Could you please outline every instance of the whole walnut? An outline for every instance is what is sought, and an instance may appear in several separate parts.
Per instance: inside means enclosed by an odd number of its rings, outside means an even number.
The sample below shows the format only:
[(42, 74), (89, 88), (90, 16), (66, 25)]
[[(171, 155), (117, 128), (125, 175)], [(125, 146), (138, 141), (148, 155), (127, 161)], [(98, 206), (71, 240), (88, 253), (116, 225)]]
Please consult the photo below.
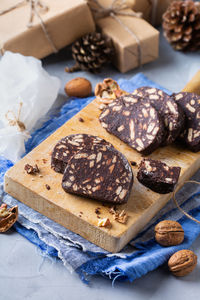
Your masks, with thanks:
[(77, 77), (67, 82), (65, 86), (65, 90), (66, 94), (70, 97), (75, 97), (82, 98), (87, 97), (91, 94), (92, 90), (92, 86), (90, 82), (90, 81), (85, 78), (79, 77)]
[(172, 246), (177, 245), (182, 243), (184, 239), (184, 231), (182, 227), (178, 222), (170, 220), (166, 220), (159, 222), (155, 227), (155, 238), (158, 243), (163, 246)]
[(187, 275), (193, 271), (197, 264), (197, 257), (193, 251), (189, 250), (180, 250), (172, 255), (170, 258), (168, 262), (168, 266), (173, 275), (180, 277), (183, 276)]

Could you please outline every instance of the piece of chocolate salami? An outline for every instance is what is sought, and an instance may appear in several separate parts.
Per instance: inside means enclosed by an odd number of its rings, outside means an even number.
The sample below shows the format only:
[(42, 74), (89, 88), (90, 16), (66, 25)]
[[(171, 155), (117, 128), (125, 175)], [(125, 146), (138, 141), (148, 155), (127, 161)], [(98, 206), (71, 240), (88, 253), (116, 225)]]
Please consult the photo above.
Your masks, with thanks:
[[(133, 97), (132, 99), (133, 103), (135, 103), (135, 102), (138, 97), (142, 101), (149, 101), (154, 108), (158, 111), (160, 115), (163, 120), (166, 131), (166, 136), (163, 145), (168, 145), (175, 141), (178, 136), (182, 130), (183, 129), (185, 117), (183, 112), (181, 108), (172, 97), (171, 97), (160, 89), (149, 87), (142, 87), (137, 89), (132, 93)], [(128, 99), (125, 98), (124, 101), (130, 105), (132, 102), (128, 102)]]
[(143, 159), (140, 164), (139, 166), (139, 170), (137, 176), (138, 181), (145, 186), (153, 191), (157, 193), (164, 194), (169, 193), (173, 191), (178, 181), (181, 169), (180, 167), (170, 167), (166, 164), (160, 161), (151, 159)]
[(99, 137), (87, 134), (75, 134), (64, 137), (60, 140), (55, 146), (52, 153), (51, 160), (51, 166), (54, 171), (61, 173), (63, 173), (66, 167), (68, 162), (75, 153), (85, 148), (86, 147), (90, 149), (97, 145), (106, 145), (112, 147), (113, 147), (110, 143)]
[(186, 116), (185, 128), (184, 129), (180, 136), (180, 140), (184, 142), (188, 147), (192, 151), (196, 152), (200, 151), (200, 96), (196, 94), (192, 93), (184, 92), (179, 92), (181, 93), (174, 94), (172, 95), (179, 105), (183, 110)]
[(129, 146), (145, 155), (149, 154), (159, 147), (163, 140), (165, 133), (163, 123), (154, 107), (151, 106), (150, 103), (145, 103), (139, 102), (130, 107), (125, 107), (121, 99), (113, 103), (109, 104), (102, 112), (99, 118), (102, 126), (109, 132), (116, 136), (123, 141), (129, 145)]
[(131, 167), (125, 157), (118, 151), (116, 149), (105, 146), (96, 146), (94, 150), (85, 149), (81, 150), (72, 157), (67, 166), (64, 172), (62, 183), (63, 189), (67, 192), (106, 202), (112, 202), (118, 204), (127, 203), (133, 183), (133, 175)]

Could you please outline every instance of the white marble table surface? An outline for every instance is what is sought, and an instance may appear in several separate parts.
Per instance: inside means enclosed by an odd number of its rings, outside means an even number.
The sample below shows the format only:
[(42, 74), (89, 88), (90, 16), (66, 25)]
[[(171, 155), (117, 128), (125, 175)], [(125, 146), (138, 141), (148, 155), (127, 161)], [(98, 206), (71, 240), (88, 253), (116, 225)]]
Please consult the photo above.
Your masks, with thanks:
[[(97, 277), (93, 278), (89, 287), (82, 283), (76, 274), (70, 274), (68, 270), (63, 266), (61, 262), (42, 257), (40, 252), (35, 245), (32, 244), (16, 232), (11, 230), (8, 234), (0, 234), (0, 300), (66, 300), (90, 299), (94, 300), (123, 299), (135, 299), (140, 300), (149, 299), (158, 300), (174, 299), (178, 300), (199, 299), (200, 289), (200, 263), (192, 274), (184, 278), (175, 278), (169, 274), (166, 266), (161, 267), (132, 283), (120, 283), (116, 282), (114, 288), (111, 285), (111, 281), (101, 277)], [(72, 64), (68, 50), (63, 51), (55, 57), (51, 56), (44, 60), (44, 67), (50, 73), (59, 77), (62, 82), (59, 98), (56, 105), (60, 105), (67, 100), (63, 90), (65, 83), (70, 79), (79, 76), (84, 76), (91, 80), (94, 88), (96, 83), (106, 77), (112, 77), (116, 79), (122, 77), (129, 78), (140, 71), (156, 82), (173, 91), (180, 91), (184, 86), (200, 68), (200, 52), (187, 54), (174, 52), (161, 36), (160, 53), (160, 57), (154, 62), (143, 66), (140, 70), (136, 69), (125, 74), (120, 74), (117, 70), (110, 66), (106, 68), (103, 72), (97, 75), (92, 75), (85, 72), (79, 72), (71, 74), (65, 74), (64, 67), (68, 64)], [(200, 258), (200, 240), (199, 239), (193, 244), (192, 249)]]

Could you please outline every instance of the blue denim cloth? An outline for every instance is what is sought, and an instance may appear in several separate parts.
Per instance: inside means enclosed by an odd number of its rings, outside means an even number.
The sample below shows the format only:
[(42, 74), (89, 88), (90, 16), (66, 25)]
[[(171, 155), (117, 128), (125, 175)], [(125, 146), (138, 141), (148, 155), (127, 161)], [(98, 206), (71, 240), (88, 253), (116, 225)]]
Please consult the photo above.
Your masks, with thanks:
[[(120, 253), (112, 254), (89, 242), (83, 238), (49, 219), (35, 211), (8, 195), (3, 190), (3, 180), (5, 172), (12, 166), (12, 162), (0, 157), (0, 194), (2, 201), (10, 205), (18, 205), (20, 214), (18, 222), (14, 226), (15, 230), (39, 247), (44, 255), (48, 255), (60, 258), (65, 266), (71, 271), (75, 270), (83, 281), (87, 283), (88, 275), (94, 275), (99, 274), (113, 280), (127, 280), (132, 281), (155, 269), (167, 261), (170, 255), (178, 250), (189, 247), (196, 238), (200, 232), (200, 226), (196, 223), (188, 219), (179, 212), (174, 206), (172, 200), (161, 210), (136, 238), (129, 243)], [(89, 103), (93, 100), (93, 97), (84, 99), (72, 99), (62, 107), (58, 116), (52, 115), (51, 119), (45, 123), (42, 127), (34, 132), (26, 144), (26, 154)], [(185, 234), (184, 242), (180, 246), (166, 247), (162, 247), (155, 242), (153, 229), (156, 223), (163, 219), (167, 219), (178, 220), (184, 228)], [(182, 207), (196, 218), (200, 220), (200, 194), (198, 186), (192, 185), (184, 188), (178, 193), (177, 198), (180, 202), (183, 202)], [(119, 83), (122, 89), (130, 92), (139, 87), (146, 85), (163, 89), (166, 93), (171, 93), (148, 79), (143, 74), (139, 73), (130, 80), (119, 79)], [(199, 181), (200, 173), (198, 171), (194, 178)]]

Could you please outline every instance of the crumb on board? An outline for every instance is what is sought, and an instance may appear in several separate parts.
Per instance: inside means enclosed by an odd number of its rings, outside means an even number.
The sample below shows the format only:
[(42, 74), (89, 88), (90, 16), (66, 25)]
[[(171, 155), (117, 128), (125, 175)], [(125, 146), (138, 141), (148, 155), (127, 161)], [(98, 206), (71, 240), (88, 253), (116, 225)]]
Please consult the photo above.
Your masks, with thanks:
[(115, 220), (120, 223), (125, 224), (126, 224), (128, 219), (128, 215), (126, 214), (125, 210), (120, 211), (115, 208), (117, 207), (111, 207), (109, 211), (109, 213), (113, 215), (114, 220)]
[(100, 209), (101, 208), (97, 208), (96, 207), (95, 212), (97, 215), (101, 214)]
[(46, 189), (49, 190), (52, 188), (47, 184), (45, 184)]
[(40, 172), (40, 171), (37, 164), (36, 164), (33, 166), (27, 163), (26, 165), (25, 163), (24, 169), (28, 175), (29, 174), (34, 175)]
[(99, 227), (109, 227), (109, 229), (112, 225), (109, 218), (105, 218), (103, 219), (99, 219), (98, 224)]
[(78, 121), (79, 119), (79, 122), (84, 122), (84, 119), (81, 117), (79, 117)]

